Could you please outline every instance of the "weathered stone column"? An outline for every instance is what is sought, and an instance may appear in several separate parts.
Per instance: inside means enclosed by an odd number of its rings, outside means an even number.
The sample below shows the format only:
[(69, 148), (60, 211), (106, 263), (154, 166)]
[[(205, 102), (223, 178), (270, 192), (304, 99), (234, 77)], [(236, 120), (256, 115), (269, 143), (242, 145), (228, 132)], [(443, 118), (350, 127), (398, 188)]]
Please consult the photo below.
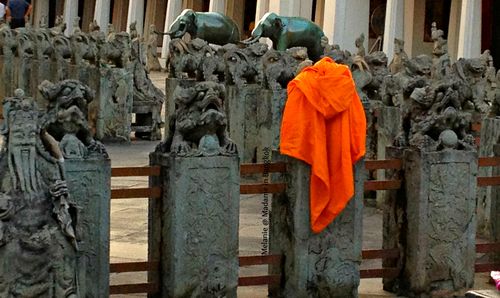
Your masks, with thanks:
[(109, 244), (110, 222), (110, 194), (111, 172), (111, 164), (109, 159), (101, 156), (92, 156), (88, 158), (67, 159), (65, 165), (67, 180), (72, 199), (81, 209), (78, 215), (78, 224), (80, 228), (77, 232), (79, 249), (78, 256), (78, 278), (81, 297), (109, 297)]
[(127, 69), (117, 68), (111, 69), (101, 69), (100, 74), (99, 88), (96, 92), (96, 102), (93, 106), (96, 110), (96, 139), (100, 140), (119, 141), (129, 142), (131, 130), (131, 115), (133, 99), (133, 79), (132, 75)]
[[(181, 12), (182, 12), (182, 0), (169, 0), (167, 3), (167, 8), (165, 21), (164, 32), (167, 32), (170, 26)], [(168, 35), (164, 35), (161, 56), (163, 59), (167, 58), (168, 54), (169, 51), (168, 46), (170, 39)]]
[[(403, 269), (398, 278), (391, 281), (401, 293), (410, 294), (420, 297), (437, 295), (450, 296), (457, 291), (464, 290), (473, 286), (474, 278), (476, 222), (476, 196), (477, 152), (448, 149), (441, 151), (423, 152), (406, 149), (403, 154), (404, 164), (405, 196), (398, 198), (400, 201), (393, 210), (389, 210), (395, 223), (391, 226), (398, 228), (391, 233), (384, 233), (384, 248), (388, 248), (389, 238), (405, 235), (393, 241), (401, 250)], [(388, 217), (384, 216), (384, 229), (386, 229)]]
[(151, 156), (153, 164), (161, 165), (163, 174), (162, 185), (164, 190), (161, 217), (162, 225), (161, 234), (163, 239), (161, 249), (161, 297), (221, 297), (236, 297), (239, 267), (238, 262), (239, 193), (239, 164), (237, 156), (190, 157), (174, 157), (167, 154), (153, 153)]
[(271, 254), (283, 254), (283, 264), (270, 266), (270, 274), (282, 274), (282, 282), (280, 286), (270, 288), (270, 297), (357, 297), (357, 289), (360, 281), (359, 266), (361, 262), (362, 238), (362, 216), (364, 175), (359, 175), (364, 168), (364, 162), (360, 160), (355, 167), (355, 194), (343, 212), (321, 233), (315, 234), (311, 231), (310, 224), (309, 192), (310, 186), (310, 166), (300, 161), (275, 154), (274, 160), (287, 160), (287, 173), (283, 174), (287, 185), (286, 193), (273, 196), (271, 212), (270, 247)]
[(102, 32), (107, 32), (107, 28), (110, 21), (109, 19), (111, 6), (110, 5), (110, 0), (96, 0), (94, 18), (97, 22), (97, 23), (100, 27)]
[(394, 38), (403, 39), (404, 17), (404, 0), (388, 0), (387, 3), (384, 32), (383, 48), (383, 52), (387, 54), (388, 61), (392, 61), (394, 50)]
[(138, 32), (138, 34), (142, 35), (143, 33), (144, 19), (144, 0), (132, 0), (134, 1), (129, 1), (128, 13), (127, 22), (127, 26), (126, 30), (129, 34), (130, 32), (130, 28), (129, 28), (131, 23), (136, 22), (136, 28)]
[[(490, 220), (492, 238), (494, 242), (500, 242), (500, 220), (498, 220), (500, 217), (500, 186), (496, 186), (492, 188), (491, 199), (490, 218), (495, 220)], [(494, 156), (500, 157), (500, 144), (494, 145)], [(493, 176), (500, 176), (500, 167), (496, 166), (493, 170)], [(495, 262), (500, 262), (500, 253), (497, 253), (494, 258)]]
[[(400, 113), (400, 108), (396, 107), (386, 106), (382, 105), (377, 108), (375, 113), (377, 118), (376, 122), (377, 128), (377, 159), (379, 160), (390, 159), (386, 153), (387, 146), (392, 146), (394, 140), (399, 132), (400, 124), (401, 120)], [(376, 191), (377, 199), (377, 206), (382, 207), (385, 201), (386, 191)], [(384, 180), (386, 175), (384, 170), (379, 170), (377, 173), (377, 180)]]
[[(460, 27), (457, 54), (457, 58), (472, 58), (479, 57), (481, 49), (481, 26), (478, 24), (481, 24), (481, 1), (477, 0), (462, 0), (460, 20)], [(477, 25), (470, 25), (475, 24)]]
[[(492, 192), (495, 187), (479, 187), (477, 190), (477, 211), (478, 233), (488, 238), (490, 238), (492, 232), (491, 227), (491, 223), (499, 218), (489, 216), (493, 214), (490, 210), (493, 204), (492, 199), (493, 199)], [(487, 157), (494, 156), (494, 147), (500, 139), (500, 118), (483, 118), (481, 127), (480, 136), (479, 157)], [(487, 177), (491, 177), (495, 169), (494, 167), (480, 167), (478, 176)]]

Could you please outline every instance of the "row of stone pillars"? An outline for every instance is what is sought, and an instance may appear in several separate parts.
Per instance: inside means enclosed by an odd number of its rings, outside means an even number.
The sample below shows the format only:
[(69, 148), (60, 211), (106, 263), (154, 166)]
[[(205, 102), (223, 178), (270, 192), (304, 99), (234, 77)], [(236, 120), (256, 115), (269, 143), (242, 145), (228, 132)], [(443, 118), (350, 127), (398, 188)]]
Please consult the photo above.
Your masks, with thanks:
[[(403, 159), (403, 169), (399, 174), (404, 186), (398, 191), (388, 191), (384, 207), (384, 249), (400, 249), (400, 259), (384, 262), (384, 266), (401, 269), (398, 278), (384, 279), (384, 288), (401, 293), (420, 295), (440, 293), (445, 295), (471, 287), (474, 279), (476, 220), (476, 197), (477, 153), (457, 150), (445, 150), (437, 152), (421, 152), (388, 148), (389, 157)], [(239, 159), (235, 157), (199, 157), (181, 158), (159, 153), (151, 153), (151, 164), (162, 166), (162, 176), (151, 182), (164, 188), (163, 200), (151, 204), (150, 223), (150, 259), (159, 259), (161, 268), (158, 282), (162, 284), (160, 297), (215, 296), (235, 297), (238, 279)], [(359, 267), (361, 262), (363, 186), (366, 175), (363, 160), (355, 165), (355, 195), (343, 213), (325, 230), (319, 234), (313, 234), (310, 229), (309, 212), (309, 166), (299, 161), (275, 154), (273, 161), (287, 161), (287, 173), (273, 175), (273, 180), (286, 181), (286, 192), (273, 196), (271, 212), (270, 253), (283, 255), (281, 264), (269, 266), (270, 274), (281, 274), (281, 284), (269, 288), (271, 297), (356, 297), (360, 280)]]

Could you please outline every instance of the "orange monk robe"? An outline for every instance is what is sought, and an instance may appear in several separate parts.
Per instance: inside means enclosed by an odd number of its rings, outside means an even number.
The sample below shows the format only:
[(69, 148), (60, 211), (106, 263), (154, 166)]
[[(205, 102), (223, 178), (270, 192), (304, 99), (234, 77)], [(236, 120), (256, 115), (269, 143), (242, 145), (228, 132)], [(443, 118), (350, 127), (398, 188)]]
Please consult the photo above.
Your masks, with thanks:
[(363, 106), (357, 94), (350, 70), (347, 66), (338, 64), (329, 58), (323, 58), (314, 65), (306, 68), (293, 80), (288, 85), (288, 97), (284, 111), (281, 129), (280, 149), (281, 153), (303, 161), (311, 166), (310, 193), (310, 219), (313, 232), (318, 233), (328, 226), (333, 220), (345, 207), (354, 194), (354, 183), (353, 166), (365, 153), (366, 129), (366, 121)]

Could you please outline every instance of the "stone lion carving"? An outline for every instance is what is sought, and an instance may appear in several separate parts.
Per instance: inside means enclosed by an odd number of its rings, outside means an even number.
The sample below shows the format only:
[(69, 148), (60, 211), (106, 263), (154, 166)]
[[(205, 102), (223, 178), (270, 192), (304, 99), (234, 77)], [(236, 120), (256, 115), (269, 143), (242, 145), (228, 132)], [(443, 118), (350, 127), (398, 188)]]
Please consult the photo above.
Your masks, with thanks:
[(88, 115), (88, 104), (94, 99), (94, 92), (87, 86), (76, 80), (66, 80), (56, 83), (52, 83), (48, 81), (42, 82), (39, 87), (40, 92), (48, 102), (47, 111), (41, 119), (41, 126), (60, 143), (61, 151), (66, 158), (86, 157), (90, 154), (101, 154), (107, 157), (106, 151), (103, 145), (94, 139), (91, 132), (87, 121)]
[(174, 93), (174, 97), (176, 105), (176, 113), (170, 124), (170, 128), (168, 136), (165, 142), (162, 142), (157, 150), (180, 156), (201, 156), (230, 155), (237, 154), (237, 149), (235, 143), (229, 138), (226, 130), (227, 122), (227, 118), (224, 110), (225, 90), (224, 85), (209, 81), (198, 82), (195, 86), (188, 88), (177, 87)]

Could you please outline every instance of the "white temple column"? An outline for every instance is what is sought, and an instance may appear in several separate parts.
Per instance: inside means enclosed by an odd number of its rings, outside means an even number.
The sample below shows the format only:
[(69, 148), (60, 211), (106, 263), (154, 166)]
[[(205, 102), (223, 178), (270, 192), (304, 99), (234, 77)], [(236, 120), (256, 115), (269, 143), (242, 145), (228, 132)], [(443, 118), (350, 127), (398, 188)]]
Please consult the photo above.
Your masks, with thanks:
[(96, 20), (98, 25), (100, 26), (102, 32), (107, 32), (107, 28), (109, 23), (110, 23), (110, 11), (111, 7), (110, 4), (110, 0), (96, 0), (94, 14), (94, 20)]
[(460, 29), (458, 43), (457, 58), (470, 58), (479, 57), (481, 49), (481, 0), (463, 0), (462, 2), (460, 22)]
[(67, 28), (65, 32), (65, 35), (69, 36), (69, 35), (73, 34), (74, 27), (73, 24), (76, 17), (78, 17), (78, 0), (65, 0), (64, 5), (64, 15), (63, 13), (64, 19), (65, 24), (66, 22)]
[(263, 15), (269, 11), (269, 0), (257, 0), (256, 7), (255, 24), (257, 24), (260, 19), (261, 19)]
[(210, 12), (218, 12), (222, 14), (226, 14), (226, 7), (225, 9), (226, 1), (224, 0), (210, 0), (209, 11)]
[[(170, 26), (181, 12), (182, 12), (182, 0), (168, 0), (167, 5), (166, 16), (165, 21), (164, 32), (167, 32)], [(167, 58), (168, 54), (168, 45), (170, 40), (169, 36), (165, 35), (163, 39), (161, 58)]]
[(305, 18), (311, 20), (312, 14), (312, 5), (313, 1), (311, 0), (291, 0), (288, 5), (287, 7), (288, 9), (288, 13), (287, 11), (288, 16), (297, 16)]
[(142, 35), (143, 31), (144, 21), (144, 16), (145, 12), (144, 5), (144, 0), (130, 0), (129, 3), (127, 22), (127, 32), (130, 33), (130, 31), (129, 27), (131, 23), (136, 22), (136, 28), (139, 35)]
[(452, 61), (456, 60), (457, 55), (459, 35), (460, 29), (460, 20), (461, 14), (462, 0), (452, 0), (451, 5), (450, 12), (450, 16), (448, 30), (448, 34), (447, 38), (448, 48), (449, 55)]
[(49, 6), (49, 0), (37, 0), (33, 5), (33, 22), (34, 28), (39, 28), (40, 22), (45, 16), (47, 24), (48, 26)]
[(394, 53), (394, 38), (403, 39), (404, 25), (404, 0), (387, 0), (386, 12), (384, 32), (383, 49), (382, 49), (386, 54), (389, 62), (391, 61)]
[(365, 48), (368, 49), (368, 45), (369, 13), (369, 0), (325, 0), (324, 16), (323, 23), (323, 30), (326, 36), (328, 37), (330, 44), (338, 44), (342, 49), (346, 49), (352, 52), (356, 51), (355, 41), (363, 32), (365, 36)]

